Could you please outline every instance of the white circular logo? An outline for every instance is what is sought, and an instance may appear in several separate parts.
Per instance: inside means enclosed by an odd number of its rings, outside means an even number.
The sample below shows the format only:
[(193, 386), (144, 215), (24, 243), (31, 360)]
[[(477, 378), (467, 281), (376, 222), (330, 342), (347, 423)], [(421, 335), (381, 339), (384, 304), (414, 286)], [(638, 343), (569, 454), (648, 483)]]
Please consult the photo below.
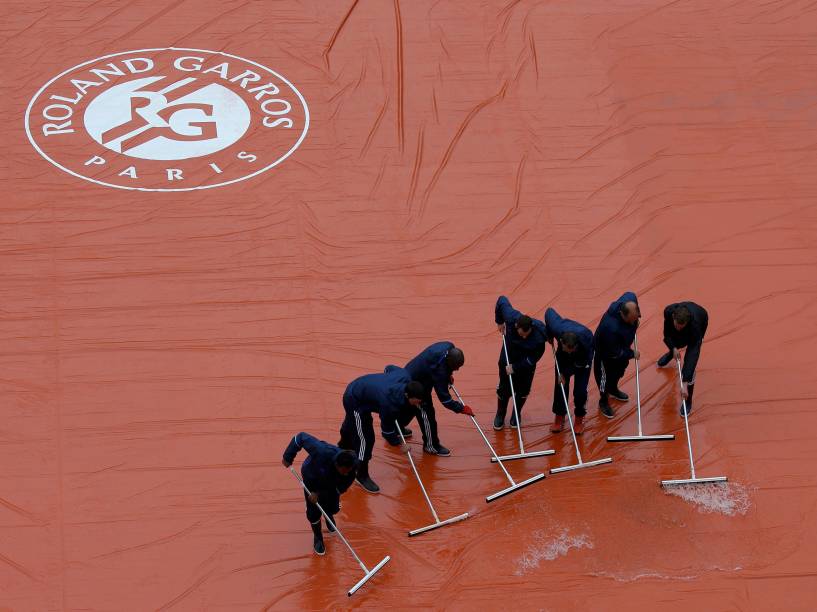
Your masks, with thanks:
[(43, 157), (67, 173), (105, 186), (146, 191), (184, 191), (221, 186), (241, 181), (273, 168), (292, 154), (306, 136), (309, 124), (309, 110), (301, 93), (285, 77), (257, 63), (225, 53), (194, 49), (160, 48), (117, 53), (80, 64), (53, 78), (35, 94), (26, 111), (26, 130), (31, 143)]

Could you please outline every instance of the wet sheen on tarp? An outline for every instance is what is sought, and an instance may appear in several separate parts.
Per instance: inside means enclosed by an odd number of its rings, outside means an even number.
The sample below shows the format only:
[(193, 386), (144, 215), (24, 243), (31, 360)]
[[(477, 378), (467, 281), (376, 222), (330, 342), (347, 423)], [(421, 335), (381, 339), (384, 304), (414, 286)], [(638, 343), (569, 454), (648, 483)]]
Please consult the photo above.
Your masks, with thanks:
[[(815, 501), (817, 233), (815, 131), (817, 124), (817, 14), (808, 2), (594, 2), (370, 0), (256, 2), (224, 1), (52, 3), (11, 1), (4, 3), (0, 253), (0, 610), (307, 610), (361, 608), (480, 610), (817, 610)], [(406, 534), (433, 521), (404, 456), (378, 437), (370, 470), (383, 491), (375, 497), (354, 486), (343, 498), (338, 523), (367, 565), (393, 558), (351, 601), (345, 593), (363, 574), (337, 538), (326, 536), (327, 556), (315, 556), (298, 484), (279, 462), (286, 443), (300, 430), (337, 443), (344, 386), (356, 376), (405, 362), (433, 341), (453, 340), (466, 354), (455, 381), (500, 453), (517, 452), (516, 433), (491, 429), (500, 342), (493, 319), (494, 300), (503, 293), (522, 311), (541, 318), (547, 306), (593, 328), (610, 302), (629, 289), (639, 295), (642, 402), (645, 432), (676, 434), (675, 442), (607, 444), (606, 436), (635, 434), (635, 402), (619, 405), (614, 420), (600, 418), (592, 381), (582, 451), (585, 460), (613, 456), (612, 464), (559, 474), (488, 505), (483, 498), (508, 485), (469, 420), (438, 407), (441, 441), (454, 452), (449, 459), (422, 454), (417, 424), (411, 450), (441, 519), (468, 511), (470, 519), (409, 539)], [(665, 304), (692, 299), (710, 311), (690, 422), (699, 476), (729, 476), (729, 484), (664, 492), (658, 481), (690, 476), (674, 371), (657, 369)], [(524, 414), (525, 446), (557, 454), (507, 465), (515, 480), (575, 461), (569, 433), (551, 434), (552, 357), (544, 354)], [(204, 124), (196, 128), (152, 119), (150, 135), (143, 114), (189, 91), (168, 89), (172, 72), (174, 88), (200, 83), (177, 120)], [(218, 152), (195, 143), (208, 122), (224, 127)], [(635, 396), (632, 364), (622, 388)], [(105, 79), (88, 71), (112, 63)]]

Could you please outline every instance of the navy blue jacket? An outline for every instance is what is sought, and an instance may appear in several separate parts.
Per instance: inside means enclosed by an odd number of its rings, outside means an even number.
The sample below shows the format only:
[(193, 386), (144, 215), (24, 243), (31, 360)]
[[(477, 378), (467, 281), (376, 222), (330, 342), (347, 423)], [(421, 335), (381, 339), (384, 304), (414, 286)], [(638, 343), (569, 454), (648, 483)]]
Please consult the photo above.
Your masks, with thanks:
[(354, 410), (361, 413), (379, 413), (381, 421), (381, 428), (393, 426), (395, 422), (403, 411), (411, 410), (405, 392), (405, 388), (412, 379), (406, 370), (394, 365), (388, 365), (382, 373), (364, 375), (354, 380), (347, 386), (344, 396), (344, 407), (348, 410)]
[(605, 359), (633, 359), (634, 353), (631, 348), (638, 324), (632, 325), (625, 323), (621, 317), (621, 309), (624, 303), (630, 301), (637, 302), (636, 295), (632, 292), (626, 292), (609, 306), (602, 318), (594, 334), (594, 347), (600, 358)]
[(561, 368), (569, 367), (572, 371), (591, 367), (594, 353), (593, 334), (586, 326), (572, 320), (563, 318), (552, 308), (548, 308), (545, 313), (545, 320), (546, 332), (548, 340), (555, 338), (559, 339), (565, 332), (574, 332), (578, 338), (578, 348), (572, 353), (567, 353), (562, 350), (560, 341), (556, 354)]
[(308, 456), (302, 465), (301, 472), (304, 482), (311, 492), (327, 494), (343, 494), (355, 480), (357, 466), (346, 475), (340, 474), (336, 468), (335, 463), (337, 456), (343, 451), (336, 446), (317, 439), (308, 433), (300, 432), (294, 436), (283, 454), (283, 459), (289, 463), (293, 462), (297, 453), (302, 449), (306, 449)]
[(448, 388), (452, 372), (446, 362), (446, 358), (450, 349), (454, 348), (454, 343), (443, 341), (430, 345), (417, 356), (406, 364), (405, 368), (411, 379), (422, 383), (430, 397), (431, 388), (434, 389), (439, 400), (446, 408), (456, 413), (462, 412), (463, 405), (451, 397)]
[[(520, 373), (534, 371), (539, 360), (543, 356), (546, 344), (546, 331), (544, 323), (536, 319), (532, 319), (533, 326), (530, 334), (524, 340), (517, 332), (515, 326), (516, 321), (521, 317), (522, 313), (514, 309), (506, 296), (499, 296), (495, 308), (495, 321), (497, 325), (506, 324), (506, 341), (509, 359), (514, 371)], [(499, 366), (504, 367), (506, 363), (503, 347), (500, 351)]]
[[(682, 370), (682, 377), (684, 382), (692, 382), (695, 370), (700, 354), (701, 346), (708, 323), (708, 313), (704, 308), (693, 302), (680, 302), (666, 307), (664, 311), (664, 342), (669, 349), (687, 347)], [(685, 306), (691, 314), (691, 321), (680, 331), (675, 329), (672, 316), (675, 310), (681, 306)]]

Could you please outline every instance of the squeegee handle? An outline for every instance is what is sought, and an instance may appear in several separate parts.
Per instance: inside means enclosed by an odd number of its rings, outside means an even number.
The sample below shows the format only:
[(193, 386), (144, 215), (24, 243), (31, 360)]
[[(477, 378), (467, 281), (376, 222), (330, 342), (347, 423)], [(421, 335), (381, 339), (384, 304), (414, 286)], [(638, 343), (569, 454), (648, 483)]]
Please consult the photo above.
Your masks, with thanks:
[[(637, 410), (637, 415), (638, 435), (643, 436), (641, 413), (640, 388), (639, 363), (638, 358), (635, 358), (635, 368), (636, 388)], [(637, 332), (634, 336), (634, 348), (636, 353), (638, 353), (638, 347)]]
[[(365, 565), (357, 555), (354, 550), (335, 524), (320, 505), (317, 501), (315, 504), (327, 521), (334, 527), (336, 532), (350, 551), (365, 573), (369, 573), (369, 571)], [(311, 493), (301, 478), (291, 465), (288, 469), (289, 469), (309, 496)]]
[[(684, 415), (684, 420), (687, 439), (691, 473), (692, 479), (696, 478), (691, 441), (691, 438), (688, 420), (686, 399), (685, 401), (682, 394), (682, 407)], [(680, 357), (676, 356), (676, 363), (681, 391), (683, 388), (683, 378)]]
[[(427, 503), (436, 522), (439, 524), (440, 520), (427, 493), (412, 457), (410, 450), (408, 448), (406, 454), (407, 455), (409, 462)], [(400, 436), (403, 445), (407, 445), (400, 425), (398, 421), (395, 421), (395, 425)]]
[[(519, 445), (521, 454), (525, 453), (524, 445), (521, 430), (521, 424), (513, 382), (512, 374), (507, 374), (512, 395), (514, 414), (517, 424), (517, 432)], [(506, 360), (506, 366), (510, 364), (506, 340), (506, 335), (503, 331), (502, 335), (504, 355)]]
[(579, 464), (583, 463), (577, 441), (575, 431), (567, 396), (565, 392), (564, 385), (561, 380), (562, 379), (555, 346), (552, 343), (551, 347), (557, 374), (564, 403), (565, 408), (569, 423), (575, 450)]
[[(515, 485), (515, 483), (497, 454), (485, 435), (482, 429), (473, 415), (469, 415), (476, 428), (485, 442), (498, 464), (502, 469), (506, 476), (513, 485)], [(464, 404), (464, 400), (454, 385), (448, 385), (454, 392), (460, 402)]]

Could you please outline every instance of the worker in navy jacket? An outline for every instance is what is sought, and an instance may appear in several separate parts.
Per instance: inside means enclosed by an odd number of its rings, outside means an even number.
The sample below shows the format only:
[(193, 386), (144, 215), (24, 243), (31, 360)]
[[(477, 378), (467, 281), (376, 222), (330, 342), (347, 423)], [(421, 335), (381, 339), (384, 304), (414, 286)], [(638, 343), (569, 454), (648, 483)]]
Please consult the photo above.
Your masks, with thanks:
[(609, 403), (610, 397), (619, 401), (627, 401), (630, 397), (619, 389), (618, 385), (625, 372), (630, 360), (640, 356), (631, 348), (633, 343), (641, 314), (636, 295), (632, 292), (627, 292), (611, 304), (602, 317), (594, 335), (594, 375), (600, 392), (599, 409), (604, 416), (611, 418), (615, 415)]
[[(343, 396), (345, 417), (340, 429), (341, 438), (338, 447), (356, 452), (360, 464), (356, 480), (366, 490), (371, 493), (378, 493), (380, 489), (370, 477), (368, 467), (375, 438), (372, 413), (379, 413), (382, 432), (387, 436), (396, 434), (397, 423), (407, 421), (407, 415), (421, 404), (424, 396), (424, 389), (421, 383), (413, 381), (405, 369), (391, 365), (386, 367), (384, 373), (364, 375), (352, 381), (347, 387)], [(402, 445), (404, 451), (408, 450)]]
[[(565, 403), (565, 397), (569, 394), (571, 377), (575, 377), (573, 391), (575, 420), (574, 431), (577, 435), (583, 433), (586, 410), (587, 392), (594, 352), (592, 332), (585, 326), (575, 321), (563, 318), (552, 308), (548, 308), (545, 313), (545, 324), (548, 343), (557, 342), (556, 359), (558, 363), (558, 370), (554, 367), (555, 380), (552, 410), (556, 416), (550, 431), (557, 433), (563, 430), (568, 407)], [(561, 385), (564, 385), (564, 397), (562, 393)]]
[(412, 379), (421, 383), (426, 391), (423, 400), (416, 412), (417, 419), (421, 426), (424, 452), (441, 456), (450, 456), (450, 450), (441, 444), (438, 435), (438, 429), (431, 394), (433, 388), (440, 403), (446, 408), (457, 414), (463, 413), (473, 416), (471, 409), (451, 397), (448, 386), (453, 383), (453, 373), (461, 368), (464, 363), (464, 353), (452, 343), (447, 341), (433, 343), (405, 365), (405, 369)]
[[(500, 333), (504, 334), (509, 358), (506, 362), (504, 347), (500, 347), (499, 368), (499, 383), (497, 387), (498, 404), (493, 426), (497, 430), (504, 428), (504, 421), (509, 401), (512, 397), (510, 376), (512, 375), (517, 409), (520, 415), (531, 389), (537, 363), (543, 355), (546, 344), (546, 333), (544, 323), (514, 309), (506, 296), (499, 296), (495, 306), (495, 322)], [(512, 415), (510, 421), (510, 427), (517, 427), (516, 416)]]
[(300, 432), (294, 436), (284, 452), (282, 462), (285, 467), (291, 466), (298, 452), (303, 449), (307, 451), (308, 456), (300, 468), (303, 481), (310, 493), (304, 492), (306, 504), (306, 515), (311, 525), (314, 536), (313, 549), (318, 554), (323, 556), (325, 549), (322, 537), (321, 520), (321, 513), (316, 504), (320, 504), (327, 516), (327, 530), (334, 532), (335, 514), (340, 510), (340, 497), (349, 487), (356, 477), (358, 461), (354, 453), (317, 439), (308, 433)]
[(708, 314), (706, 310), (696, 303), (687, 301), (668, 305), (664, 311), (664, 336), (663, 340), (669, 351), (660, 358), (656, 364), (660, 367), (667, 367), (679, 354), (678, 349), (686, 347), (682, 372), (682, 386), (681, 393), (685, 400), (688, 415), (692, 408), (692, 398), (695, 380), (695, 373), (700, 354), (702, 344), (708, 325)]

